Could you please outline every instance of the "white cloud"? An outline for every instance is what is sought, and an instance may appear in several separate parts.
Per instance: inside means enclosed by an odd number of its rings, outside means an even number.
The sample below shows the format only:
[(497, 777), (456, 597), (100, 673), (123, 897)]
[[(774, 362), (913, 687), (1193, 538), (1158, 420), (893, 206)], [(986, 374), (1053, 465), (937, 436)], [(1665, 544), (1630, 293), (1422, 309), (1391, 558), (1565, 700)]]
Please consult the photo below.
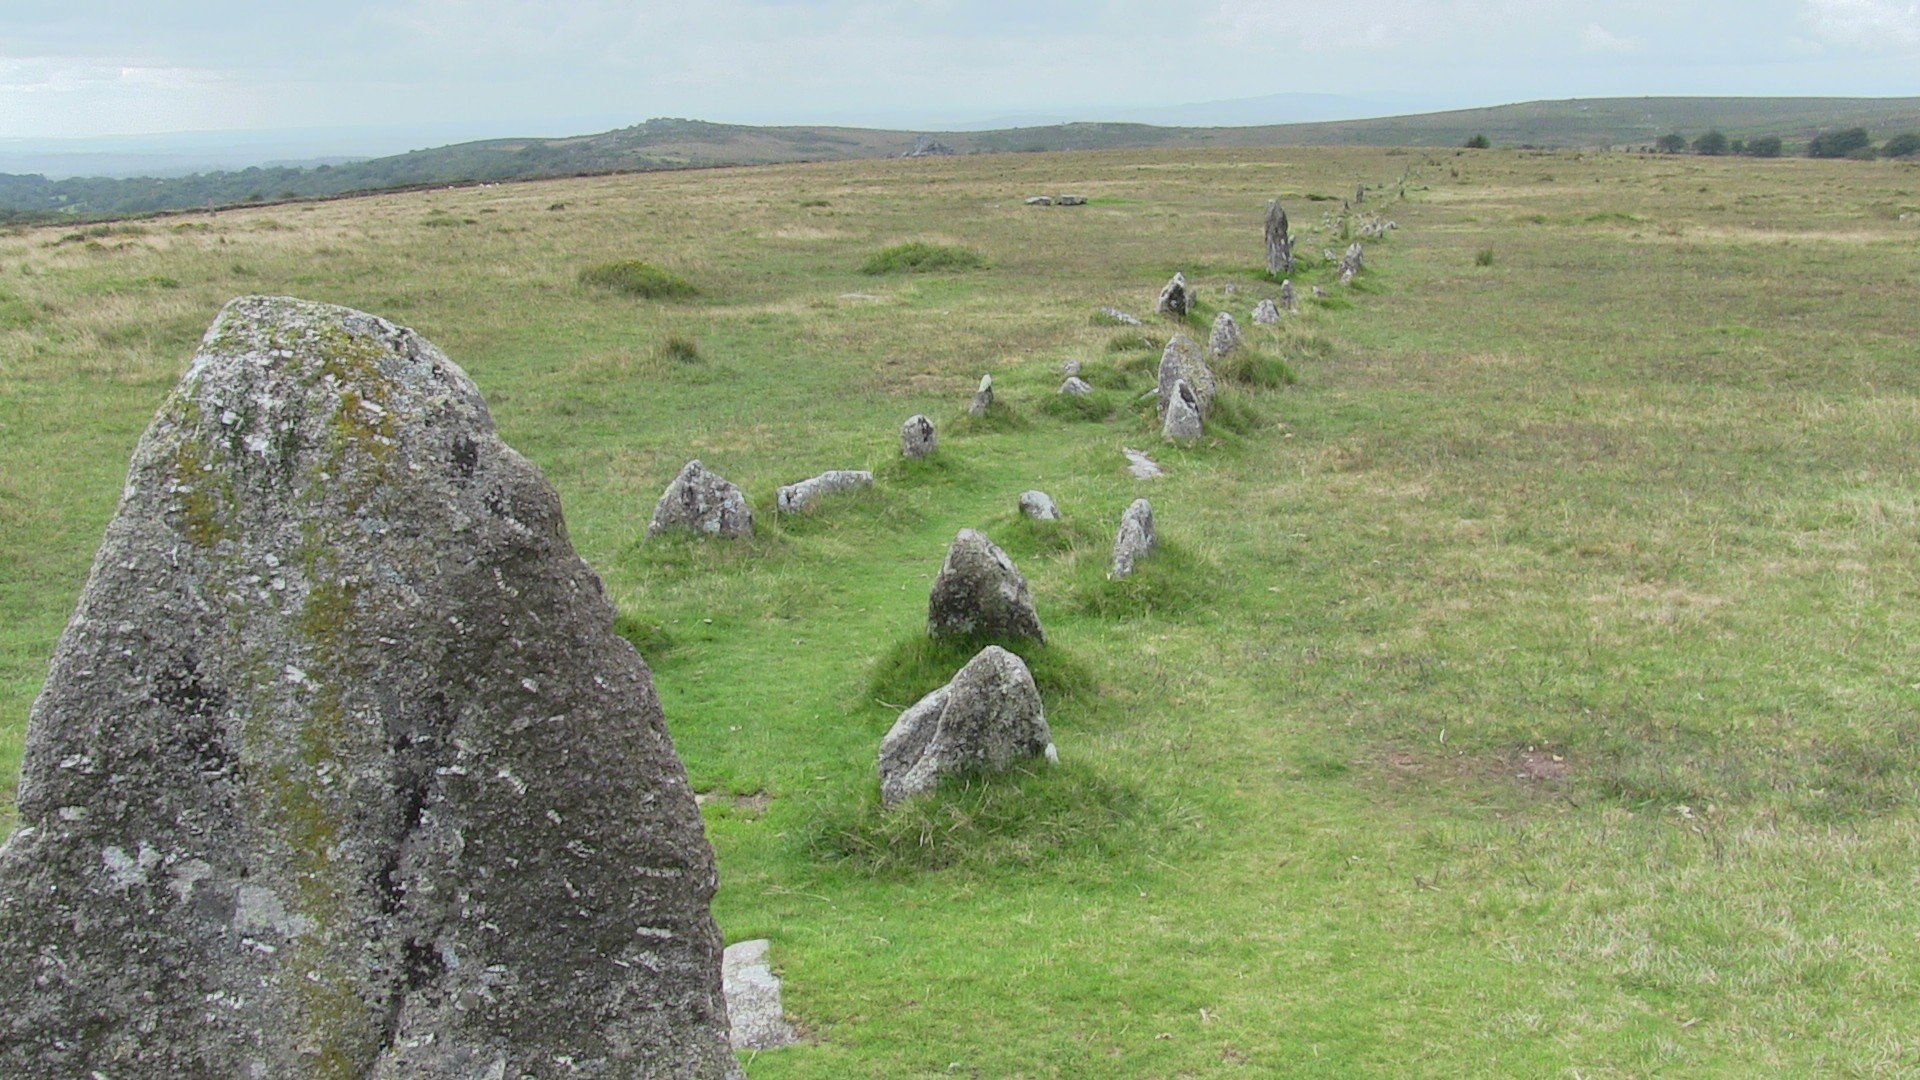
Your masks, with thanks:
[(1920, 49), (1920, 3), (1891, 0), (1805, 0), (1802, 16), (1811, 26), (1816, 35), (1834, 43), (1872, 49)]
[(1645, 47), (1644, 41), (1636, 37), (1618, 35), (1597, 23), (1589, 23), (1580, 32), (1581, 48), (1590, 52), (1623, 54), (1643, 51)]
[(18, 136), (55, 136), (99, 132), (143, 133), (244, 125), (254, 119), (242, 96), (222, 75), (211, 70), (98, 57), (27, 56), (0, 58), (0, 130)]

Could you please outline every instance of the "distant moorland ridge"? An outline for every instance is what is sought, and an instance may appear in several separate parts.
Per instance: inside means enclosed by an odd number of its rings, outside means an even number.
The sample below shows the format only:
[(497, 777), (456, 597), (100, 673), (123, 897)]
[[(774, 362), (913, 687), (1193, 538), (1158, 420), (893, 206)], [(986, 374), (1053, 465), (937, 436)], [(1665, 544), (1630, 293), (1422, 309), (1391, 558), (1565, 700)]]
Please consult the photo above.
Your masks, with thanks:
[(1822, 131), (1861, 127), (1877, 138), (1920, 129), (1920, 98), (1785, 98), (1651, 97), (1541, 101), (1435, 113), (1357, 120), (1240, 127), (1166, 127), (1126, 123), (1076, 123), (984, 131), (930, 133), (839, 127), (762, 127), (659, 118), (600, 134), (554, 138), (506, 138), (469, 142), (340, 165), (250, 168), (170, 178), (66, 178), (0, 173), (0, 220), (84, 220), (425, 186), (637, 171), (899, 156), (930, 148), (960, 154), (1175, 147), (1302, 146), (1457, 146), (1478, 135), (1495, 145), (1547, 148), (1629, 148), (1650, 146), (1663, 135), (1697, 136), (1712, 129), (1733, 138), (1778, 136), (1792, 154)]

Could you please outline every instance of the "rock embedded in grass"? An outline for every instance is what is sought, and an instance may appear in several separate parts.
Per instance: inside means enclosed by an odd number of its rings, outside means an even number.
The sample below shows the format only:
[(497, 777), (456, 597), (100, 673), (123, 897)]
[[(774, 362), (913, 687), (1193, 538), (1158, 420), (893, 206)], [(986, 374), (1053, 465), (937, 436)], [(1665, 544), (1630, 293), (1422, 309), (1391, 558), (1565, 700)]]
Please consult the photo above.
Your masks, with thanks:
[(1005, 770), (1027, 759), (1042, 758), (1051, 763), (1057, 759), (1040, 694), (1024, 661), (1000, 646), (987, 646), (969, 661), (947, 685), (932, 692), (904, 711), (882, 741), (877, 764), (883, 803), (890, 808), (905, 799), (932, 791), (945, 776)]
[(824, 497), (872, 486), (874, 482), (873, 472), (864, 470), (831, 470), (795, 484), (780, 487), (776, 494), (777, 512), (784, 514), (800, 513)]
[(1342, 257), (1338, 273), (1338, 279), (1341, 285), (1349, 285), (1364, 268), (1364, 252), (1361, 244), (1356, 241), (1351, 244)]
[(1175, 334), (1164, 349), (1157, 375), (1158, 409), (1163, 418), (1175, 396), (1175, 384), (1186, 380), (1192, 391), (1194, 408), (1202, 420), (1209, 414), (1216, 391), (1216, 378), (1196, 342), (1183, 334)]
[(1131, 326), (1142, 326), (1142, 322), (1138, 317), (1116, 308), (1109, 306), (1100, 309), (1100, 314), (1112, 322), (1120, 325)]
[(1040, 521), (1058, 521), (1062, 517), (1054, 501), (1044, 492), (1036, 490), (1028, 490), (1019, 495), (1018, 504), (1020, 512), (1028, 519)]
[(1229, 312), (1221, 311), (1216, 316), (1211, 328), (1208, 349), (1210, 358), (1216, 360), (1223, 359), (1242, 345), (1242, 335), (1236, 322)]
[(958, 640), (977, 638), (994, 641), (1046, 640), (1027, 581), (1008, 556), (985, 535), (973, 529), (962, 529), (953, 542), (933, 585), (929, 600), (928, 633), (937, 639)]
[(1280, 321), (1280, 313), (1273, 299), (1262, 299), (1252, 312), (1251, 318), (1254, 325), (1277, 325)]
[(1280, 293), (1279, 304), (1286, 312), (1298, 314), (1300, 307), (1299, 300), (1296, 288), (1290, 279), (1282, 282)]
[(1155, 313), (1180, 318), (1187, 316), (1191, 306), (1192, 295), (1182, 273), (1176, 272), (1158, 295), (1154, 307)]
[(1062, 375), (1068, 377), (1080, 376), (1082, 369), (1082, 365), (1080, 360), (1076, 359), (1068, 359), (1062, 363), (1061, 370)]
[(904, 457), (910, 459), (922, 459), (933, 453), (937, 448), (937, 434), (933, 422), (923, 414), (917, 414), (907, 419), (903, 425), (901, 433), (901, 449)]
[(244, 297), (225, 307), (135, 451), (123, 495), (28, 724), (17, 830), (0, 853), (0, 1073), (15, 1080), (85, 1077), (553, 1077), (556, 1061), (592, 1062), (604, 1077), (737, 1077), (721, 989), (721, 942), (710, 913), (715, 863), (645, 663), (613, 630), (614, 610), (599, 579), (570, 547), (557, 495), (535, 467), (505, 444), (468, 375), (417, 334), (362, 312), (277, 297)]
[(769, 960), (771, 942), (764, 938), (728, 945), (723, 956), (723, 984), (731, 1030), (731, 1043), (735, 1049), (756, 1051), (776, 1049), (792, 1045), (798, 1041), (797, 1033), (785, 1017), (781, 999), (781, 982), (773, 973)]
[(650, 536), (677, 529), (720, 538), (739, 538), (753, 535), (754, 528), (751, 508), (740, 489), (695, 459), (687, 463), (658, 500), (647, 531)]
[(968, 408), (968, 415), (976, 417), (984, 417), (990, 409), (994, 400), (994, 394), (991, 373), (983, 374)]
[(1142, 498), (1134, 501), (1123, 514), (1116, 534), (1110, 575), (1117, 580), (1131, 575), (1137, 561), (1150, 555), (1157, 546), (1157, 535), (1152, 506), (1147, 499)]
[(1093, 389), (1091, 385), (1077, 376), (1066, 378), (1056, 393), (1073, 396), (1087, 396), (1091, 394)]
[(1200, 411), (1199, 402), (1190, 384), (1185, 379), (1177, 380), (1164, 412), (1162, 433), (1165, 438), (1176, 441), (1189, 441), (1200, 438), (1204, 433), (1204, 426)]

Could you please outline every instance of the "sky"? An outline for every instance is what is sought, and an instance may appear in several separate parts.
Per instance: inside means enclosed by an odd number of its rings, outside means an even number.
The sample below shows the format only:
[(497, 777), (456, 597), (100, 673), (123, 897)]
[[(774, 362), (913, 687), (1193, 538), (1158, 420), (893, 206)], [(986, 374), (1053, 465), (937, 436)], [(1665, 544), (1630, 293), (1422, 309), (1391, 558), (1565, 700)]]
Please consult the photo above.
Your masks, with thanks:
[(1606, 0), (1569, 5), (1538, 0), (1044, 0), (701, 0), (658, 3), (647, 0), (5, 0), (0, 7), (0, 139), (242, 130), (395, 127), (462, 138), (595, 132), (664, 115), (746, 123), (840, 122), (911, 128), (1037, 114), (1090, 120), (1144, 107), (1289, 94), (1332, 94), (1381, 104), (1374, 112), (1412, 112), (1550, 98), (1664, 95), (1920, 96), (1920, 3), (1913, 0)]

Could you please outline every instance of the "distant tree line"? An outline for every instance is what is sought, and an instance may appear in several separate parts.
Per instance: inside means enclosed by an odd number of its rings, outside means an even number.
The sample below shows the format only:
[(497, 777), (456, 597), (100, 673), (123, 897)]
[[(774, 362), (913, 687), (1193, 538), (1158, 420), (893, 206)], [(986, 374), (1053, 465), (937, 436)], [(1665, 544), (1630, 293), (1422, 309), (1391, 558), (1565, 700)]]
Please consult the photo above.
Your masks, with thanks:
[[(1870, 133), (1865, 128), (1856, 127), (1818, 134), (1806, 146), (1806, 155), (1815, 158), (1869, 160), (1876, 158), (1905, 158), (1920, 155), (1920, 132), (1901, 133), (1890, 138), (1878, 148), (1874, 147)], [(1723, 132), (1713, 130), (1689, 140), (1678, 131), (1664, 135), (1655, 140), (1654, 149), (1662, 153), (1675, 154), (1690, 152), (1704, 156), (1739, 155), (1754, 157), (1781, 157), (1784, 151), (1782, 138), (1775, 136), (1765, 136), (1748, 139), (1731, 139)]]

